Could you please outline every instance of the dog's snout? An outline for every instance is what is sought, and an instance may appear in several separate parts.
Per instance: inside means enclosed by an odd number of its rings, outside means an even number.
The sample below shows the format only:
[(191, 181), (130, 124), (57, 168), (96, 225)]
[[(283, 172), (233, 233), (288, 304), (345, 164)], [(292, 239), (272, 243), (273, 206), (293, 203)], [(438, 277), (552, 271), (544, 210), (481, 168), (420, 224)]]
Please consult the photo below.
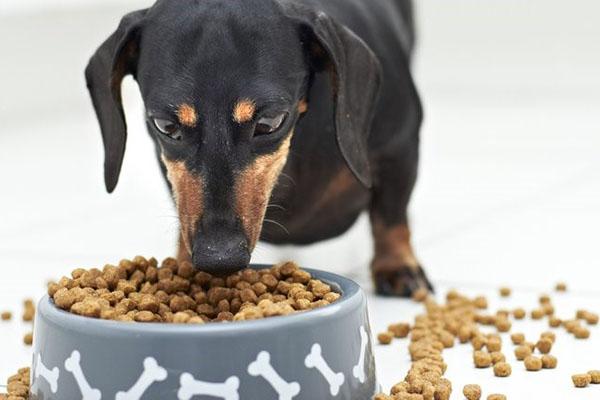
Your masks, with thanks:
[(250, 260), (250, 253), (246, 237), (242, 233), (219, 230), (219, 231), (210, 233), (206, 232), (199, 234), (194, 242), (192, 252), (192, 260), (195, 267), (200, 270), (215, 274), (226, 274), (238, 271), (246, 267)]

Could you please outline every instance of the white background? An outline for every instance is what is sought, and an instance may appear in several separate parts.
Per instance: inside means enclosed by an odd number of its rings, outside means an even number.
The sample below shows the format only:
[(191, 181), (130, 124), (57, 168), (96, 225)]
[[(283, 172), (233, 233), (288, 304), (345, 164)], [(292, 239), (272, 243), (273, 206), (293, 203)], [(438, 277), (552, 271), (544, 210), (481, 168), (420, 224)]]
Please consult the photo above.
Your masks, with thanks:
[[(516, 289), (514, 298), (497, 302), (500, 307), (522, 306), (532, 308), (539, 293), (550, 290), (557, 280), (567, 280), (572, 291), (556, 299), (560, 314), (568, 317), (577, 306), (600, 308), (598, 245), (600, 218), (600, 5), (597, 1), (519, 0), (418, 0), (419, 43), (414, 73), (426, 108), (420, 177), (411, 208), (416, 250), (440, 291), (452, 286), (471, 293), (484, 293), (495, 299), (496, 288), (503, 283)], [(137, 254), (167, 256), (173, 253), (178, 223), (142, 124), (140, 100), (134, 82), (128, 80), (124, 91), (130, 134), (123, 172), (116, 193), (109, 196), (103, 190), (100, 134), (83, 83), (83, 69), (90, 54), (113, 29), (124, 12), (143, 6), (149, 1), (1, 1), (0, 6), (0, 255), (3, 263), (0, 278), (0, 307), (19, 312), (21, 298), (42, 295), (45, 281), (81, 266), (98, 266)], [(463, 383), (481, 383), (488, 394), (490, 390), (506, 392), (510, 398), (594, 399), (600, 397), (600, 386), (577, 391), (570, 386), (570, 374), (600, 367), (600, 330), (594, 328), (591, 341), (579, 342), (561, 334), (555, 349), (560, 368), (552, 372), (527, 373), (514, 361), (511, 379), (493, 378), (491, 371), (472, 369), (469, 349), (463, 346), (446, 353), (457, 400)], [(305, 265), (336, 271), (358, 279), (369, 292), (368, 268), (372, 248), (366, 218), (361, 220), (347, 236), (311, 247), (275, 249), (261, 244), (253, 260), (270, 262), (292, 257)], [(0, 380), (29, 361), (29, 350), (19, 344), (27, 326), (14, 321), (0, 324)], [(398, 342), (392, 347), (376, 347), (380, 379), (386, 388), (403, 378), (409, 365), (404, 342)], [(408, 319), (421, 309), (407, 301), (371, 298), (371, 316), (376, 332), (391, 322)], [(527, 322), (516, 326), (533, 336), (544, 330), (544, 324)]]

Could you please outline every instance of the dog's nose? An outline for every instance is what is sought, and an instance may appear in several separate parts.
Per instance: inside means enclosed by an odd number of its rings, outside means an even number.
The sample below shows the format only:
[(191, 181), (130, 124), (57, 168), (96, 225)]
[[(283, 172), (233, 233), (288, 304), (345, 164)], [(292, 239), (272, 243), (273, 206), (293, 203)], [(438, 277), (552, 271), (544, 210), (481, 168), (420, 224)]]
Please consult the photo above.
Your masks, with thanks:
[(199, 234), (193, 245), (192, 252), (192, 259), (194, 266), (200, 270), (215, 274), (227, 274), (235, 272), (247, 267), (250, 260), (250, 253), (246, 238), (243, 234), (230, 232), (226, 234), (223, 232), (220, 234)]

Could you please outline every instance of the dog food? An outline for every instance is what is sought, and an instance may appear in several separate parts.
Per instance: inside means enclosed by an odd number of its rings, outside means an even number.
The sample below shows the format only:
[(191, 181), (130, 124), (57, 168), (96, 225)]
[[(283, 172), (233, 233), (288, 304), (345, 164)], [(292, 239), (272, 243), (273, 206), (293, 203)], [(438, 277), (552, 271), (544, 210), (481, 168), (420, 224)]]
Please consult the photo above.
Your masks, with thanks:
[(30, 368), (20, 368), (16, 374), (8, 378), (6, 386), (7, 394), (0, 394), (0, 399), (13, 400), (25, 400), (29, 398), (30, 378)]
[(551, 298), (546, 294), (541, 294), (539, 298), (539, 303), (542, 305), (546, 304), (550, 304), (551, 302)]
[(473, 358), (475, 366), (478, 368), (487, 368), (491, 366), (492, 364), (492, 359), (490, 354), (486, 352), (482, 351), (475, 351), (473, 354)]
[(578, 374), (572, 375), (572, 381), (575, 387), (580, 388), (586, 387), (592, 382), (592, 378), (591, 375), (586, 373), (587, 374)]
[(556, 357), (548, 354), (546, 354), (541, 357), (542, 363), (542, 368), (547, 369), (552, 369), (556, 368), (558, 362)]
[(553, 344), (556, 341), (556, 337), (555, 333), (548, 331), (544, 332), (540, 335), (541, 338), (545, 338), (551, 340)]
[(463, 393), (467, 400), (479, 400), (481, 397), (482, 392), (480, 386), (475, 384), (467, 384), (469, 385), (465, 385), (463, 389)]
[(117, 266), (107, 265), (101, 270), (94, 268), (88, 270), (76, 269), (71, 274), (71, 278), (65, 277), (48, 285), (48, 292), (57, 307), (82, 316), (128, 322), (153, 322), (199, 324), (213, 322), (249, 320), (286, 315), (309, 310), (328, 305), (338, 300), (340, 296), (328, 284), (316, 279), (292, 262), (285, 262), (263, 270), (246, 269), (226, 277), (217, 277), (205, 272), (195, 270), (191, 264), (186, 262), (178, 263), (174, 258), (166, 258), (159, 267), (157, 260), (137, 256), (132, 260), (122, 260)]
[(525, 335), (522, 333), (512, 333), (511, 336), (512, 343), (515, 345), (520, 345), (524, 343), (525, 341)]
[(378, 340), (380, 344), (385, 345), (389, 345), (392, 341), (394, 337), (394, 335), (393, 333), (388, 331), (389, 332), (383, 332), (379, 334), (378, 335)]
[(510, 288), (506, 287), (501, 287), (499, 291), (501, 297), (508, 297), (510, 296), (512, 292)]
[(591, 383), (594, 384), (600, 384), (600, 370), (593, 370), (588, 372), (591, 378)]
[(489, 353), (495, 352), (499, 352), (500, 351), (502, 347), (502, 343), (500, 338), (498, 337), (489, 337), (487, 341), (486, 346), (488, 350)]
[(33, 333), (31, 332), (29, 332), (25, 334), (23, 338), (23, 343), (28, 346), (32, 345), (33, 341)]
[(544, 354), (548, 354), (551, 350), (552, 349), (553, 341), (549, 338), (542, 338), (536, 343), (536, 347), (540, 353)]
[(509, 332), (512, 326), (512, 324), (508, 319), (507, 317), (500, 317), (496, 319), (495, 326), (499, 333), (500, 332)]
[(525, 358), (524, 362), (525, 368), (529, 371), (538, 371), (542, 369), (542, 361), (540, 358), (533, 356), (529, 356)]
[(33, 321), (33, 320), (35, 316), (35, 307), (34, 303), (32, 299), (27, 299), (23, 301), (24, 309), (22, 317), (23, 321), (29, 322)]
[(407, 323), (396, 323), (398, 324), (393, 324), (388, 327), (388, 331), (392, 333), (393, 333), (394, 337), (397, 338), (406, 338), (410, 332), (410, 325)]
[(429, 291), (427, 289), (423, 288), (420, 288), (414, 292), (412, 298), (413, 300), (417, 302), (424, 302), (429, 295)]
[(597, 325), (599, 321), (599, 317), (598, 314), (587, 311), (583, 311), (581, 315), (578, 314), (577, 318), (580, 319), (584, 320), (590, 325)]
[(525, 318), (526, 314), (526, 313), (525, 309), (521, 308), (517, 308), (513, 310), (513, 317), (518, 320)]
[(493, 369), (495, 376), (500, 377), (509, 377), (512, 371), (510, 364), (509, 364), (505, 362), (499, 362), (494, 365)]
[(491, 352), (490, 355), (492, 360), (492, 364), (495, 365), (498, 363), (503, 362), (505, 362), (506, 359), (504, 355), (500, 352)]
[(555, 328), (560, 327), (562, 323), (562, 320), (559, 318), (555, 316), (551, 316), (548, 321), (549, 326)]
[(576, 326), (573, 331), (575, 338), (580, 339), (588, 339), (590, 336), (590, 332), (587, 328), (580, 326)]
[(487, 400), (507, 400), (506, 396), (502, 394), (490, 394), (489, 396), (488, 394)]
[(535, 320), (538, 320), (543, 318), (546, 314), (545, 310), (543, 308), (539, 308), (531, 311), (531, 318)]
[(12, 312), (8, 311), (5, 311), (0, 314), (0, 319), (3, 321), (8, 321), (12, 319)]
[(514, 352), (517, 360), (522, 361), (524, 360), (532, 354), (532, 351), (530, 347), (526, 345), (519, 345), (519, 346), (515, 348)]

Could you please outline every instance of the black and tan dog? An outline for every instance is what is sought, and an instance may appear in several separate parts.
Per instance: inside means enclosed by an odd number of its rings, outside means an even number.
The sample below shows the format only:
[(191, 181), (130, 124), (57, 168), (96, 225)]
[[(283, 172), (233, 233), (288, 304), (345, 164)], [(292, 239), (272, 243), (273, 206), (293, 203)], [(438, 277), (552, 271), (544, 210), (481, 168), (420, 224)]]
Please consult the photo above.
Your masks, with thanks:
[(199, 268), (212, 272), (230, 272), (246, 265), (259, 238), (268, 242), (306, 244), (337, 236), (349, 229), (364, 210), (369, 210), (375, 244), (375, 256), (371, 266), (378, 294), (407, 296), (420, 287), (432, 288), (412, 251), (406, 210), (417, 175), (422, 108), (409, 70), (414, 34), (411, 0), (159, 0), (153, 7), (125, 15), (118, 28), (97, 50), (86, 69), (87, 83), (101, 127), (105, 152), (105, 179), (108, 192), (114, 191), (125, 151), (126, 128), (120, 90), (122, 78), (131, 73), (139, 85), (145, 105), (148, 126), (161, 166), (173, 193), (180, 219), (179, 259), (189, 259)]

